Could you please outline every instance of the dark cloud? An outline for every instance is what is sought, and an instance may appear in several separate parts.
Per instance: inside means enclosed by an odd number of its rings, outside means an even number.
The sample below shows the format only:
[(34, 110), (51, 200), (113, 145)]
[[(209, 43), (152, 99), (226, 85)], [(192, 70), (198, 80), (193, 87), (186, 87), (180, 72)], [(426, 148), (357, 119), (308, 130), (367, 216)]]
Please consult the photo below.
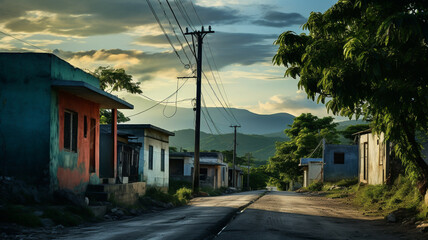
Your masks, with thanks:
[(275, 53), (276, 48), (271, 43), (278, 37), (275, 35), (258, 34), (244, 33), (233, 33), (217, 32), (208, 38), (208, 39), (218, 66), (220, 68), (228, 65), (235, 64), (249, 65), (260, 62), (265, 62), (268, 58), (270, 60)]
[(308, 20), (300, 14), (298, 13), (286, 13), (274, 11), (269, 11), (267, 12), (266, 12), (262, 19), (257, 20), (252, 22), (254, 23), (254, 24), (263, 26), (278, 27), (287, 27), (295, 25), (300, 25), (306, 22)]
[[(0, 11), (0, 23), (3, 23), (7, 29), (13, 32), (28, 32), (30, 33), (42, 31), (55, 34), (59, 34), (71, 36), (87, 36), (116, 33), (124, 32), (134, 27), (147, 25), (156, 24), (155, 18), (149, 8), (146, 1), (138, 0), (116, 1), (118, 0), (76, 0), (70, 1), (48, 0), (2, 0)], [(227, 24), (243, 20), (236, 10), (226, 7), (219, 8), (213, 7), (203, 7), (195, 5), (196, 10), (207, 25), (215, 23), (220, 24)], [(188, 1), (181, 1), (185, 6), (178, 5), (175, 1), (171, 2), (174, 10), (180, 22), (186, 25), (185, 17), (189, 17), (195, 25), (199, 26), (196, 15)], [(168, 25), (167, 19), (164, 15), (163, 10), (157, 1), (151, 1), (156, 13), (157, 13), (163, 24)], [(166, 9), (169, 20), (173, 22), (173, 17), (165, 3), (161, 5)], [(184, 6), (188, 10), (186, 11), (182, 10)]]
[[(276, 47), (271, 44), (277, 37), (277, 35), (242, 33), (236, 33), (216, 32), (213, 34), (207, 35), (204, 41), (206, 50), (205, 53), (208, 54), (213, 53), (216, 65), (220, 68), (233, 64), (249, 65), (260, 62), (266, 62), (266, 58), (270, 60), (275, 53)], [(136, 41), (141, 44), (151, 45), (160, 44), (168, 44), (164, 35), (159, 35), (157, 36), (147, 36), (141, 37)], [(170, 39), (176, 44), (176, 47), (179, 46), (174, 37), (170, 35)], [(189, 57), (191, 56), (190, 50), (186, 46), (185, 49)], [(182, 39), (182, 43), (187, 46), (186, 42)], [(181, 51), (180, 53), (185, 60), (185, 57)], [(206, 48), (211, 47), (211, 52)], [(203, 62), (210, 61), (210, 59), (208, 59)]]

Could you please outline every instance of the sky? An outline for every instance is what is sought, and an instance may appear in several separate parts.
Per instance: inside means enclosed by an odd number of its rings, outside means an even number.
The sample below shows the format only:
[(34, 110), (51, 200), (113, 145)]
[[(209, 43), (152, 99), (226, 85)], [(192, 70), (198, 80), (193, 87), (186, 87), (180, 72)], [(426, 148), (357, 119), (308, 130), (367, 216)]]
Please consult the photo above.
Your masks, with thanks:
[[(188, 108), (193, 106), (191, 99), (195, 97), (195, 78), (177, 79), (194, 75), (196, 67), (194, 58), (168, 5), (168, 1), (184, 32), (187, 26), (190, 32), (211, 26), (215, 32), (204, 37), (203, 66), (204, 75), (202, 92), (205, 105), (209, 107), (230, 107), (246, 109), (257, 114), (271, 114), (285, 112), (297, 116), (307, 111), (320, 117), (328, 115), (324, 105), (315, 103), (307, 99), (303, 90), (297, 88), (297, 80), (284, 76), (285, 66), (273, 66), (272, 59), (278, 49), (272, 43), (284, 31), (303, 32), (301, 25), (305, 23), (311, 12), (324, 12), (334, 4), (335, 0), (168, 0), (75, 0), (0, 0), (0, 44), (0, 51), (16, 51), (51, 52), (75, 66), (88, 71), (92, 71), (99, 66), (108, 66), (116, 68), (123, 68), (139, 82), (143, 92), (141, 102), (133, 100), (134, 110), (126, 113), (128, 115), (143, 111), (149, 107), (146, 99), (164, 100), (169, 103)], [(155, 13), (176, 51), (171, 46), (151, 10), (150, 5)], [(114, 94), (126, 99), (131, 97), (125, 92), (115, 92)], [(192, 38), (188, 36), (188, 40), (192, 46)], [(176, 96), (177, 85), (181, 87)]]

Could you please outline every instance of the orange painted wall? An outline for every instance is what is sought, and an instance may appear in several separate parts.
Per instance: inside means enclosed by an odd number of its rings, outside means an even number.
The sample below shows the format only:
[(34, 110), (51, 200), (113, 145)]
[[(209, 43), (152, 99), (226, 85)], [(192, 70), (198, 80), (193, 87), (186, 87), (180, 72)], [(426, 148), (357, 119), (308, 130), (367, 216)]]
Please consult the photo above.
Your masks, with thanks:
[[(59, 188), (66, 188), (74, 191), (75, 192), (84, 192), (91, 177), (99, 178), (99, 104), (86, 100), (64, 92), (59, 92), (58, 97), (59, 130), (59, 149), (61, 154), (60, 164), (58, 165), (57, 174), (58, 184)], [(77, 160), (76, 155), (64, 149), (64, 110), (69, 110), (78, 113), (77, 156)], [(90, 173), (90, 131), (95, 131), (95, 172)], [(84, 137), (84, 116), (87, 116), (87, 138)], [(91, 118), (95, 119), (96, 122), (95, 129), (90, 128)]]

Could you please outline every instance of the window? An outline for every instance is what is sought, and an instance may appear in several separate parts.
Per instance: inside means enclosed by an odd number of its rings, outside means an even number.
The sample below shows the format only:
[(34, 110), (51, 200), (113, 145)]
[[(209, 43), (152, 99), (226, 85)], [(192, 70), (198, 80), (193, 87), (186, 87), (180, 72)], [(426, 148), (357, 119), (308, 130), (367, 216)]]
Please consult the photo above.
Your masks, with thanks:
[(368, 179), (368, 142), (364, 142), (363, 153), (363, 162), (364, 166), (363, 167), (364, 171), (363, 175), (363, 179), (366, 180)]
[(85, 114), (84, 119), (84, 138), (87, 138), (87, 134), (88, 126), (87, 121), (87, 117)]
[(153, 146), (149, 146), (149, 155), (148, 168), (149, 170), (153, 170)]
[(334, 155), (334, 164), (344, 164), (345, 157), (345, 153), (341, 152), (335, 152)]
[(64, 149), (69, 151), (76, 152), (77, 152), (77, 138), (78, 118), (78, 114), (75, 112), (70, 111), (66, 110), (64, 113)]
[(165, 149), (161, 149), (161, 171), (164, 172), (165, 170)]
[(208, 169), (206, 168), (200, 168), (200, 180), (204, 181), (207, 180)]

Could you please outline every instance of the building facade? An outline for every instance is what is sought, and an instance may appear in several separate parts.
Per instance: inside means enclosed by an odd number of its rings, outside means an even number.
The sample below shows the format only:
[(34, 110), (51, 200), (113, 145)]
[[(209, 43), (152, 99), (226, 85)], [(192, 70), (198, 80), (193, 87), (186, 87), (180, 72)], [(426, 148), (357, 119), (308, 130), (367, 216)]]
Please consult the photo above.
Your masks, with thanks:
[(16, 178), (40, 186), (48, 186), (51, 191), (58, 189), (69, 189), (77, 193), (83, 193), (89, 183), (99, 183), (99, 108), (118, 109), (133, 109), (132, 105), (100, 89), (98, 79), (64, 61), (52, 54), (40, 53), (0, 53), (0, 140), (2, 175)]

